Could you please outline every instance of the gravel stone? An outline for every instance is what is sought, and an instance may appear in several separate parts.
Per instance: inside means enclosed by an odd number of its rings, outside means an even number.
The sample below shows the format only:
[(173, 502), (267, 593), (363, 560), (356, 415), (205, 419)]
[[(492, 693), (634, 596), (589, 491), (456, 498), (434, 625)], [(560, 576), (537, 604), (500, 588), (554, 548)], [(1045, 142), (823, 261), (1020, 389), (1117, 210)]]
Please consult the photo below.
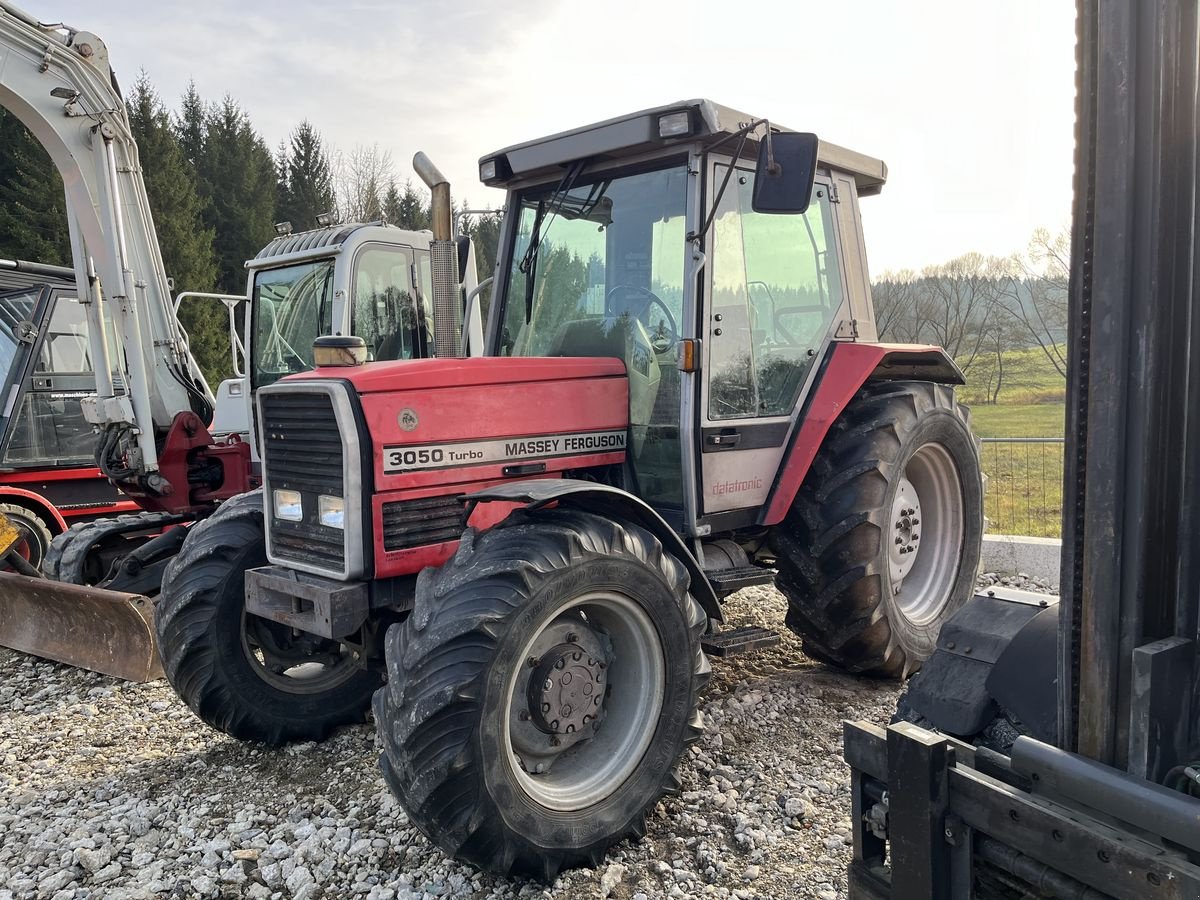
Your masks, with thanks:
[[(413, 827), (381, 780), (373, 724), (342, 729), (325, 742), (273, 750), (237, 742), (205, 727), (162, 681), (139, 686), (0, 649), (0, 852), (0, 900), (49, 900), (53, 898), (234, 897), (274, 900), (344, 897), (356, 900), (518, 900), (600, 897), (658, 900), (668, 897), (757, 898), (843, 900), (851, 836), (849, 774), (841, 758), (842, 720), (865, 719), (884, 726), (892, 715), (900, 686), (847, 675), (808, 659), (783, 623), (785, 600), (771, 587), (750, 587), (725, 603), (729, 626), (760, 625), (782, 632), (781, 644), (754, 654), (713, 661), (714, 676), (700, 701), (707, 732), (681, 761), (682, 793), (663, 800), (648, 813), (646, 837), (616, 845), (599, 869), (565, 871), (552, 885), (490, 876), (450, 860)], [(980, 582), (1046, 591), (1036, 580), (987, 574)]]

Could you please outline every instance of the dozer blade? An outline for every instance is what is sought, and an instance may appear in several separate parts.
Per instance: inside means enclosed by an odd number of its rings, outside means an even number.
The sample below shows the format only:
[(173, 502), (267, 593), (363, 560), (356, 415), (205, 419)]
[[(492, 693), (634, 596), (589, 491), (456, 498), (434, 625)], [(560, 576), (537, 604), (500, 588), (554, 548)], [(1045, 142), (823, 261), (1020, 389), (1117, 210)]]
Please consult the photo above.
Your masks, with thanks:
[(154, 635), (154, 603), (143, 596), (0, 572), (0, 646), (135, 682), (144, 682), (164, 677)]

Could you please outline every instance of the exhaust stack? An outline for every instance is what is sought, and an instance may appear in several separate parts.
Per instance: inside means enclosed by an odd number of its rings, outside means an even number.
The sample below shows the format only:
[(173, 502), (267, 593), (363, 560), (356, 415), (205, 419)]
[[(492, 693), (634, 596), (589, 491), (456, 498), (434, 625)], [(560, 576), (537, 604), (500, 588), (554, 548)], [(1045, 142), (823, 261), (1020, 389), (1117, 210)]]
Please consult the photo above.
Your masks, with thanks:
[(431, 247), (431, 264), (433, 284), (434, 340), (436, 357), (461, 357), (462, 304), (459, 296), (458, 253), (453, 236), (452, 212), (449, 181), (423, 152), (417, 152), (413, 159), (413, 169), (431, 191), (431, 221), (433, 236)]

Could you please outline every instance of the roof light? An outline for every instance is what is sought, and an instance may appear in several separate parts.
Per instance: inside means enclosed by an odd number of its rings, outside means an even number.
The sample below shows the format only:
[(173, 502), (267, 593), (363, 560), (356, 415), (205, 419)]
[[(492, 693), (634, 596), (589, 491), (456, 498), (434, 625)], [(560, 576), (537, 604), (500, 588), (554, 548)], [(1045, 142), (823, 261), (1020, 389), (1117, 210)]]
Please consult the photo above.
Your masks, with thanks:
[(338, 224), (338, 216), (335, 210), (317, 214), (316, 221), (318, 227), (330, 227)]
[(277, 235), (283, 236), (291, 234), (293, 230), (293, 227), (290, 221), (283, 221), (274, 224), (274, 229)]
[(492, 184), (504, 181), (512, 176), (512, 171), (505, 156), (501, 155), (480, 161), (479, 172), (480, 181), (486, 184)]
[(666, 138), (686, 136), (691, 133), (691, 121), (689, 112), (687, 110), (658, 117), (658, 130), (660, 138)]

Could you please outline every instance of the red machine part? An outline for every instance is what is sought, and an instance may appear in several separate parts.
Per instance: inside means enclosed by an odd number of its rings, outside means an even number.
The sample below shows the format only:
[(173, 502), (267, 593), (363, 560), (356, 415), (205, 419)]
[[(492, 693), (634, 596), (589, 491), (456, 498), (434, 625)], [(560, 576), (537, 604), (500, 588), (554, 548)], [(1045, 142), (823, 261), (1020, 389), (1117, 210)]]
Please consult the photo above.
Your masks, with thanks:
[[(175, 416), (159, 455), (159, 472), (173, 488), (165, 496), (156, 496), (126, 488), (127, 493), (140, 497), (139, 505), (149, 511), (194, 514), (209, 510), (217, 503), (258, 487), (262, 480), (252, 472), (250, 446), (235, 434), (219, 444), (215, 441), (201, 419), (192, 412), (181, 412)], [(211, 461), (220, 467), (220, 478), (204, 477), (194, 484), (190, 477), (194, 472), (203, 472)]]
[(964, 383), (964, 378), (954, 363), (939, 346), (927, 345), (861, 343), (834, 343), (829, 361), (821, 375), (760, 520), (761, 525), (772, 526), (783, 520), (831, 426), (853, 397), (867, 381), (876, 378), (902, 378), (960, 384)]
[[(628, 431), (628, 384), (623, 363), (611, 358), (492, 358), (485, 359), (411, 361), (338, 373), (352, 382), (359, 393), (366, 425), (372, 440), (375, 489), (371, 512), (375, 537), (376, 578), (407, 574), (445, 562), (458, 546), (455, 540), (390, 551), (384, 547), (383, 509), (386, 504), (468, 493), (510, 480), (562, 476), (566, 472), (621, 463), (625, 457), (624, 441)], [(474, 511), (468, 523), (478, 528), (494, 524), (510, 512), (507, 504), (485, 504)], [(388, 459), (395, 454), (412, 458), (412, 451), (441, 455), (442, 464), (404, 469)], [(579, 435), (621, 435), (621, 446), (587, 448)], [(558, 441), (554, 447), (529, 447), (528, 460), (522, 457), (527, 445), (541, 441)], [(480, 452), (480, 460), (454, 461), (453, 451), (468, 457)], [(497, 459), (479, 451), (481, 445), (495, 445)]]

